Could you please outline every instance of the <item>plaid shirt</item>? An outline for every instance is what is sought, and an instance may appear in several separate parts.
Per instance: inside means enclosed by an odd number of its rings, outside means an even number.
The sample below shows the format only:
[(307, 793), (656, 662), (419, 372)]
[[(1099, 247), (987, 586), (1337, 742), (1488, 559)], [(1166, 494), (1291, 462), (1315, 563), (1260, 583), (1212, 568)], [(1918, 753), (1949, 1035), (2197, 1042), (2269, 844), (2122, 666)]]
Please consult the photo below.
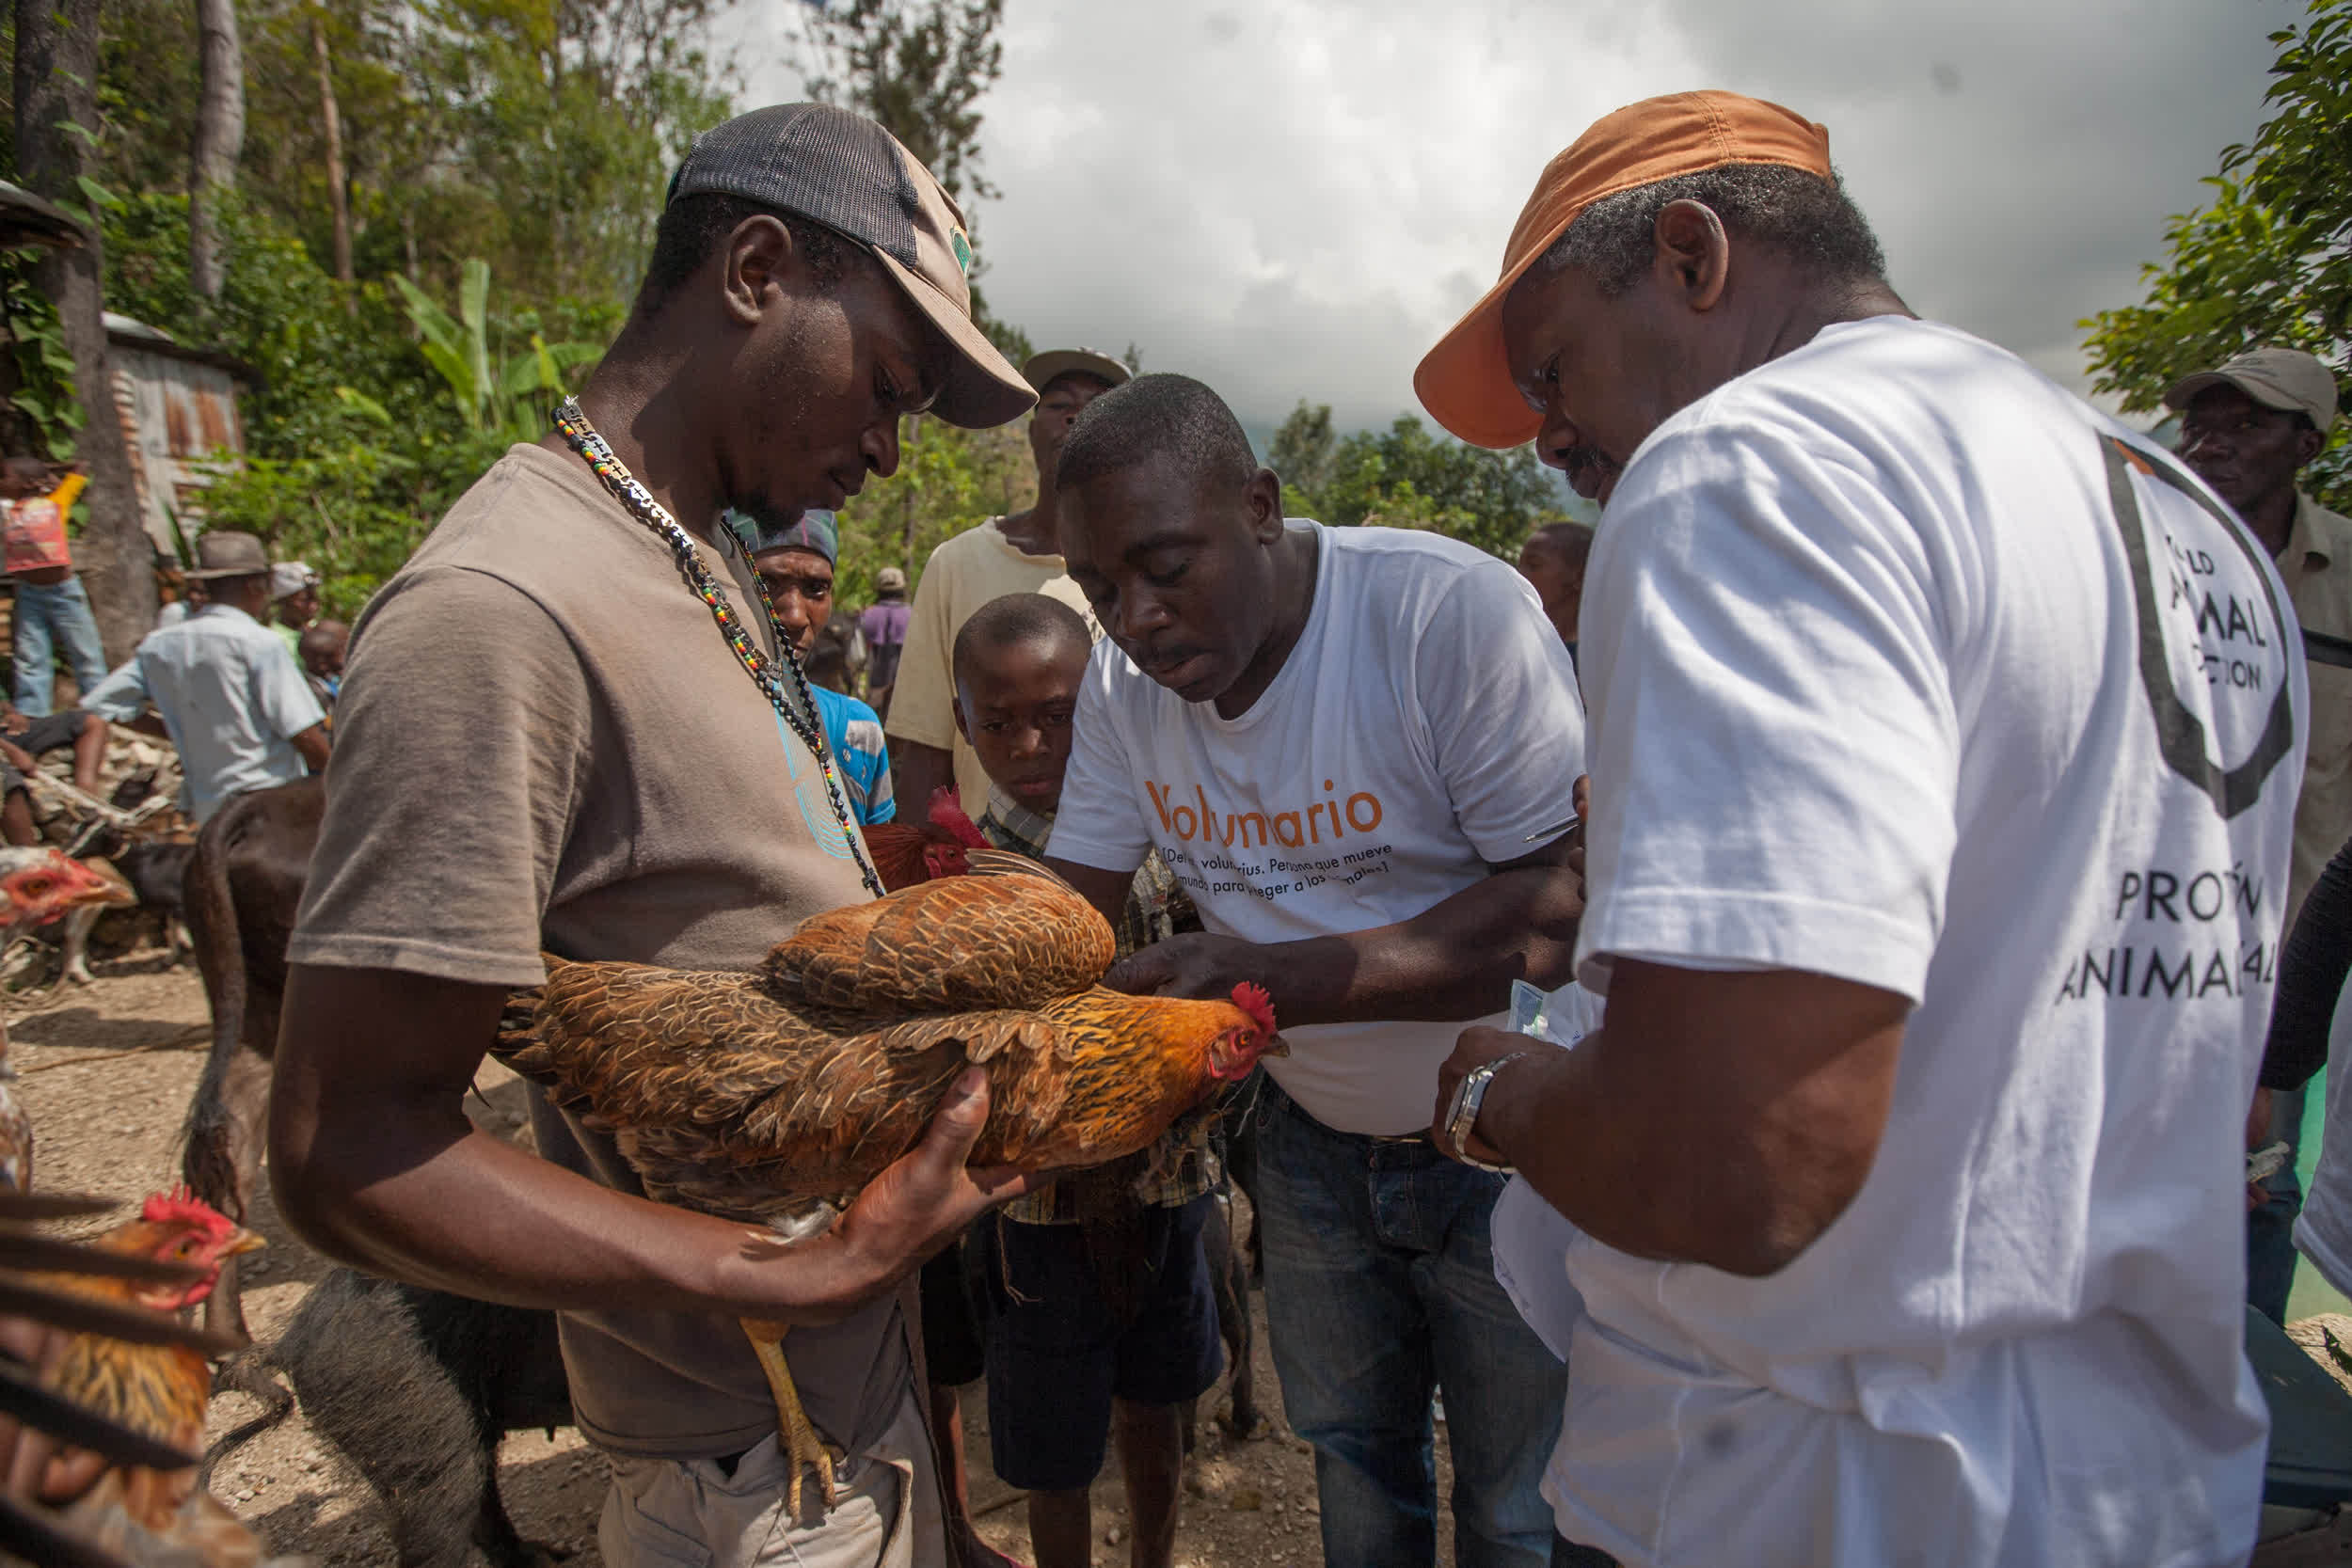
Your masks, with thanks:
[[(1136, 1181), (1136, 1197), (1148, 1206), (1178, 1206), (1216, 1188), (1221, 1177), (1207, 1142), (1212, 1117), (1200, 1117), (1171, 1129), (1151, 1151), (1150, 1166)], [(1115, 931), (1119, 958), (1184, 931), (1200, 928), (1198, 911), (1155, 851), (1137, 872)], [(976, 826), (994, 847), (1042, 861), (1050, 837), (1054, 817), (1026, 809), (992, 787), (987, 809)], [(1029, 1224), (1076, 1224), (1065, 1183), (1056, 1182), (1009, 1204), (1003, 1212), (1008, 1218)]]

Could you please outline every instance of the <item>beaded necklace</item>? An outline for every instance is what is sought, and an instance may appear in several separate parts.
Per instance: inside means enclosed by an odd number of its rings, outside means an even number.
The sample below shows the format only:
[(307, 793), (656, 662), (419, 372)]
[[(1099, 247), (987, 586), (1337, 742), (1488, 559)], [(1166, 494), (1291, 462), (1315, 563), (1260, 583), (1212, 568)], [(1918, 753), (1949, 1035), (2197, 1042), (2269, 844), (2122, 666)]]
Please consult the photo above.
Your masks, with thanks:
[(775, 644), (783, 654), (801, 705), (792, 705), (773, 664), (736, 614), (721, 584), (701, 560), (690, 535), (625, 466), (587, 419), (576, 398), (567, 398), (553, 411), (553, 427), (588, 465), (609, 492), (667, 544), (689, 588), (702, 599), (743, 669), (819, 764), (829, 803), (842, 829), (844, 840), (867, 889), (878, 898), (885, 893), (880, 879), (864, 853), (803, 666), (790, 641), (779, 624), (767, 585), (755, 570), (752, 577)]

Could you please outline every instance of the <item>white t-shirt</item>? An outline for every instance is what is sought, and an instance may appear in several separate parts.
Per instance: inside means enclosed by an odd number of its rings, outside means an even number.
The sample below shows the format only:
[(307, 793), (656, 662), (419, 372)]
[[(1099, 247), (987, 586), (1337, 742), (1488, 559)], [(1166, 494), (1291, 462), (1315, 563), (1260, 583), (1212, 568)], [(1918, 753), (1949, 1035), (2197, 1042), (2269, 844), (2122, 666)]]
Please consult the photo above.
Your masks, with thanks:
[[(1914, 1000), (1883, 1144), (1852, 1205), (1792, 1265), (1766, 1279), (1637, 1259), (1576, 1234), (1565, 1270), (1590, 1313), (1574, 1329), (1565, 1431), (1546, 1485), (1565, 1533), (1636, 1563), (2208, 1565), (2242, 1561), (2256, 1527), (2267, 1418), (2243, 1354), (2243, 1127), (2271, 1002), (2308, 704), (2297, 625), (2266, 554), (2185, 470), (2002, 351), (1945, 326), (1888, 317), (1836, 326), (1670, 418), (1634, 454), (1601, 524), (1583, 594), (1582, 666), (1593, 727), (1590, 906), (1580, 938), (1580, 978), (1605, 991), (1612, 958), (1822, 972)], [(1511, 1258), (1518, 1279), (1560, 1264)]]
[[(1301, 637), (1266, 691), (1238, 719), (1222, 719), (1212, 703), (1189, 704), (1145, 674), (1107, 639), (1097, 644), (1075, 715), (1073, 749), (1050, 852), (1087, 865), (1130, 872), (1156, 847), (1196, 902), (1207, 929), (1262, 944), (1353, 932), (1407, 920), (1534, 848), (1527, 836), (1567, 821), (1582, 752), (1582, 719), (1570, 660), (1532, 589), (1510, 565), (1441, 535), (1374, 528), (1334, 529), (1295, 521), (1321, 542), (1312, 606)], [(1266, 1064), (1281, 1086), (1319, 1121), (1343, 1132), (1393, 1136), (1428, 1126), (1438, 1067), (1461, 1030), (1459, 1022), (1384, 1022), (1282, 1028), (1292, 1054)], [(1268, 976), (1279, 1023), (1281, 978)]]

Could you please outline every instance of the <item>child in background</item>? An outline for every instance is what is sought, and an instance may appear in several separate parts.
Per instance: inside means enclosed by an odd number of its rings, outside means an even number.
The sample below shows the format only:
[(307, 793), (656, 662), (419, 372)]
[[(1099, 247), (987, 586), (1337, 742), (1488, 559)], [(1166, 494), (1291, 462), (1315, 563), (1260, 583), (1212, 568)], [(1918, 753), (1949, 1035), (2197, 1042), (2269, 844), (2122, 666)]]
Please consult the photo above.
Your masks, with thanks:
[[(723, 519), (735, 533), (767, 588), (779, 626), (805, 662), (832, 617), (837, 531), (834, 513), (806, 511), (781, 527), (730, 508)], [(810, 691), (853, 814), (863, 827), (894, 820), (897, 811), (881, 721), (872, 706), (811, 680)]]
[(327, 716), (330, 726), (342, 675), (349, 637), (349, 626), (337, 620), (324, 619), (317, 621), (302, 633), (297, 647), (297, 655), (310, 687)]
[(85, 589), (73, 572), (66, 529), (67, 516), (87, 480), (74, 469), (55, 480), (50, 466), (38, 458), (19, 454), (0, 465), (0, 501), (6, 515), (0, 519), (0, 569), (16, 584), (13, 618), (14, 706), (34, 720), (51, 713), (56, 662), (61, 655), (81, 691), (87, 693), (107, 674), (102, 642)]
[[(986, 1361), (992, 1449), (997, 1475), (1028, 1492), (1028, 1518), (1038, 1568), (1087, 1568), (1091, 1538), (1089, 1490), (1115, 1426), (1134, 1528), (1131, 1561), (1139, 1568), (1165, 1568), (1172, 1557), (1181, 1468), (1181, 1408), (1213, 1386), (1224, 1361), (1200, 1234), (1217, 1180), (1204, 1117), (1189, 1131), (1180, 1128), (1136, 1165), (1066, 1179), (1017, 1201), (979, 1227), (987, 1275)], [(1073, 718), (1092, 644), (1085, 621), (1061, 601), (1036, 593), (1005, 595), (979, 608), (954, 641), (955, 721), (990, 778), (990, 805), (977, 826), (995, 847), (1043, 858), (1071, 750)], [(1199, 923), (1167, 866), (1155, 857), (1139, 871), (1117, 930), (1120, 957)], [(1131, 1212), (1107, 1232), (1127, 1244), (1106, 1247), (1081, 1224), (1103, 1200), (1080, 1183), (1106, 1180), (1121, 1184), (1110, 1196)]]

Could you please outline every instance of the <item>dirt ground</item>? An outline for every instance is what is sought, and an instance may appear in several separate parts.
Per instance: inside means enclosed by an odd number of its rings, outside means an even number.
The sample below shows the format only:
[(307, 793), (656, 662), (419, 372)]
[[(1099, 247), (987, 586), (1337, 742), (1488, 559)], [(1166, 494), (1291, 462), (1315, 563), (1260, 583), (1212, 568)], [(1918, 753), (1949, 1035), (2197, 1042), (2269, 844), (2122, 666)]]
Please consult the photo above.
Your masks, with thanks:
[[(177, 1180), (178, 1131), (201, 1066), (209, 1016), (194, 967), (165, 969), (159, 953), (96, 962), (96, 985), (24, 992), (5, 999), (21, 1098), (36, 1123), (36, 1179), (40, 1188), (135, 1200)], [(1262, 1298), (1254, 1295), (1256, 1388), (1272, 1430), (1255, 1441), (1230, 1441), (1210, 1416), (1223, 1407), (1222, 1385), (1200, 1401), (1200, 1445), (1188, 1465), (1175, 1561), (1189, 1568), (1251, 1568), (1320, 1560), (1312, 1459), (1283, 1422), (1279, 1392), (1268, 1355)], [(274, 1553), (310, 1555), (332, 1568), (387, 1568), (395, 1561), (388, 1528), (373, 1496), (310, 1435), (298, 1414), (229, 1457), (214, 1478), (214, 1492), (258, 1528)], [(501, 1452), (501, 1487), (521, 1535), (568, 1553), (568, 1568), (601, 1568), (594, 1532), (606, 1480), (602, 1462), (571, 1429), (510, 1435)], [(255, 1336), (266, 1341), (328, 1267), (283, 1227), (264, 1190), (254, 1224), (271, 1243), (251, 1270), (245, 1301)], [(989, 1469), (984, 1392), (977, 1385), (964, 1394), (974, 1508), (984, 1538), (1017, 1560), (1029, 1561), (1024, 1497)], [(1094, 1487), (1096, 1564), (1116, 1568), (1128, 1561), (1128, 1522), (1114, 1460)], [(489, 1104), (476, 1118), (517, 1122), (523, 1085), (491, 1064), (479, 1080)], [(209, 1428), (215, 1438), (260, 1408), (241, 1393), (217, 1397)], [(1440, 1498), (1450, 1481), (1442, 1425), (1438, 1439)], [(1450, 1519), (1439, 1518), (1440, 1562), (1450, 1562)]]

